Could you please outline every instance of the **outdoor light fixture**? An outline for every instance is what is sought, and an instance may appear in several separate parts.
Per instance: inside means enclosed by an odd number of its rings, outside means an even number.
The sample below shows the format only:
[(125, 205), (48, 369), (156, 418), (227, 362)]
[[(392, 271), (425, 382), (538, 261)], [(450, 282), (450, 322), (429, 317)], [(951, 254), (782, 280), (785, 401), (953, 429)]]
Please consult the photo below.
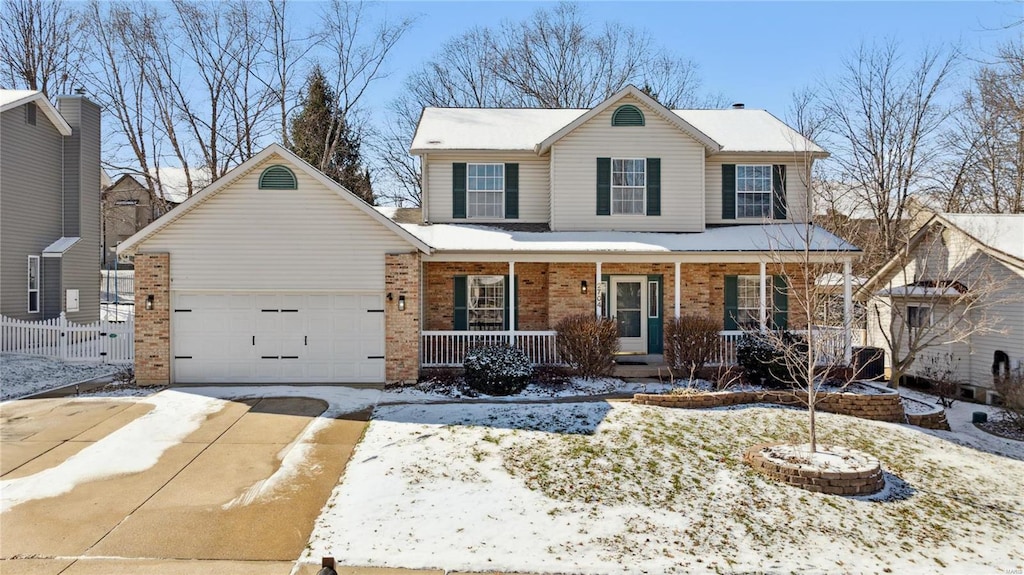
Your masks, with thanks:
[(154, 298), (153, 294), (149, 294), (146, 298), (145, 307), (146, 310), (153, 310)]
[(398, 301), (398, 310), (401, 311), (405, 311), (406, 307), (406, 303), (405, 297), (404, 295), (400, 295)]
[(392, 292), (388, 292), (386, 297), (388, 301), (392, 301), (393, 300), (393, 296)]
[(586, 280), (582, 280), (584, 281), (581, 281), (581, 293), (584, 294), (588, 293), (588, 285)]

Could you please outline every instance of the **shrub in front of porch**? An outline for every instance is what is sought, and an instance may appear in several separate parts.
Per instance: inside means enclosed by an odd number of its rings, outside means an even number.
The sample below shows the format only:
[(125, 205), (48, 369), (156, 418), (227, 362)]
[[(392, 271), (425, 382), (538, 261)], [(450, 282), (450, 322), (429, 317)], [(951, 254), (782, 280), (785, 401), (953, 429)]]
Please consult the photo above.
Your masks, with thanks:
[(670, 369), (682, 373), (686, 373), (690, 379), (694, 379), (696, 375), (717, 353), (720, 342), (720, 323), (705, 315), (691, 314), (665, 320), (664, 328), (665, 332), (664, 357)]
[(557, 350), (560, 358), (578, 376), (591, 379), (612, 376), (615, 368), (614, 357), (619, 348), (619, 337), (617, 324), (613, 319), (598, 318), (590, 314), (577, 314), (563, 318), (555, 327), (557, 332), (556, 341)]
[(512, 395), (520, 392), (532, 381), (533, 369), (529, 357), (520, 349), (506, 345), (493, 345), (472, 349), (466, 356), (464, 363), (466, 384), (475, 391), (489, 395)]
[(799, 367), (798, 360), (805, 356), (808, 344), (802, 337), (786, 332), (767, 334), (753, 332), (744, 334), (736, 347), (736, 359), (743, 371), (744, 379), (749, 383), (779, 389), (797, 387), (800, 378), (799, 370), (792, 367)]

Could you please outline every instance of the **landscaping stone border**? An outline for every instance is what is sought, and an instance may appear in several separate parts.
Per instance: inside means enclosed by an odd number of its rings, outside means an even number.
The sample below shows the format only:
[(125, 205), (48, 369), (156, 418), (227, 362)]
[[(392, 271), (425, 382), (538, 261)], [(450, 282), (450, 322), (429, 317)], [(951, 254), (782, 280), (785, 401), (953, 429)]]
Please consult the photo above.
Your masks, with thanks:
[(767, 459), (763, 454), (766, 449), (782, 443), (780, 442), (757, 444), (744, 452), (743, 460), (756, 471), (774, 480), (809, 491), (837, 495), (867, 495), (879, 492), (886, 485), (879, 461), (860, 452), (837, 446), (819, 446), (820, 450), (841, 455), (845, 453), (855, 454), (866, 459), (874, 465), (871, 469), (863, 471), (823, 471), (799, 464), (789, 464)]
[[(720, 391), (718, 392), (699, 392), (679, 394), (635, 394), (633, 400), (635, 404), (692, 409), (710, 408), (755, 403), (770, 403), (791, 406), (806, 406), (807, 393), (798, 391)], [(869, 395), (846, 392), (819, 392), (817, 407), (820, 411), (847, 415), (866, 419), (898, 423), (905, 422), (905, 413), (899, 394), (894, 391), (885, 393)]]
[(907, 413), (906, 417), (909, 424), (928, 429), (949, 431), (950, 427), (947, 420), (945, 411), (942, 407), (935, 411), (922, 414)]

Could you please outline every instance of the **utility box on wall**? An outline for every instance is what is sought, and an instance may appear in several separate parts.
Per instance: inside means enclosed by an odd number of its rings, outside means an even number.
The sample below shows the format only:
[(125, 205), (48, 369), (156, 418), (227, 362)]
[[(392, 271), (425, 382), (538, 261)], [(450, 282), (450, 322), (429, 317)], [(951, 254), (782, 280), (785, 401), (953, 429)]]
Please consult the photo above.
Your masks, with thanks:
[(75, 312), (79, 311), (79, 289), (66, 289), (66, 312)]

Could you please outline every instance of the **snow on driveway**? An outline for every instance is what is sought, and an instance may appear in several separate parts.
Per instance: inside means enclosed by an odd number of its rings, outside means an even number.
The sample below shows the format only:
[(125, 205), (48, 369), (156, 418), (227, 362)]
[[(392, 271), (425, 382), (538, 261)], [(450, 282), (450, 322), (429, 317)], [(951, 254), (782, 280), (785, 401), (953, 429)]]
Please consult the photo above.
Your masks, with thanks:
[(536, 405), (403, 405), (379, 406), (340, 483), (317, 520), (304, 561), (332, 555), (345, 564), (454, 570), (610, 574), (694, 572), (993, 572), (1024, 567), (1024, 485), (1024, 448), (1018, 446), (1003, 457), (968, 448), (910, 427), (819, 413), (819, 441), (840, 443), (878, 456), (888, 474), (886, 490), (877, 497), (854, 498), (817, 494), (771, 482), (751, 471), (741, 460), (743, 449), (760, 441), (801, 439), (806, 416), (802, 411), (755, 408), (732, 410), (675, 410), (627, 404), (598, 402)]
[(0, 358), (0, 401), (14, 399), (111, 374), (120, 369), (119, 365), (91, 363), (68, 363), (44, 357), (17, 354), (1, 353)]

